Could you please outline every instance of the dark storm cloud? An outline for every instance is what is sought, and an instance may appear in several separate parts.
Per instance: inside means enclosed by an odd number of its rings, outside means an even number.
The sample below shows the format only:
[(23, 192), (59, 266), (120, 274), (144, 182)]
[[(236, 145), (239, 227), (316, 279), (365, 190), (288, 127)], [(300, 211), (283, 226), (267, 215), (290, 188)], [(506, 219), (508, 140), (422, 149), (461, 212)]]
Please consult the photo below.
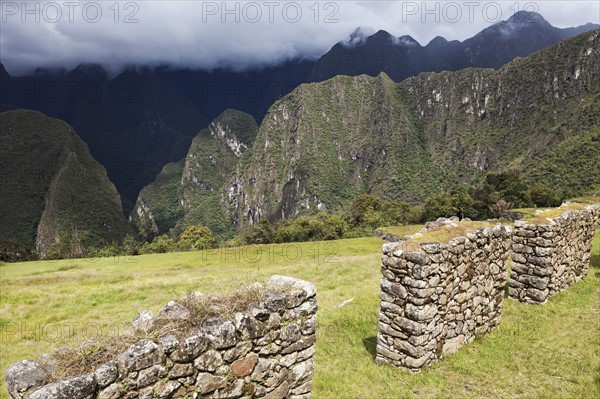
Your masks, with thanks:
[(349, 35), (358, 27), (362, 28), (359, 32), (386, 30), (395, 36), (410, 35), (424, 45), (437, 35), (462, 41), (495, 22), (508, 19), (518, 8), (539, 12), (553, 25), (564, 27), (600, 21), (600, 7), (597, 1), (480, 2), (472, 1), (443, 2), (401, 1), (374, 2), (370, 1), (213, 1), (55, 1), (23, 2), (1, 0), (1, 14), (0, 59), (11, 73), (24, 73), (36, 67), (72, 67), (83, 62), (95, 62), (116, 69), (128, 64), (156, 65), (161, 64), (208, 69), (223, 66), (239, 69), (276, 63), (293, 58), (317, 58), (338, 41), (349, 41)]

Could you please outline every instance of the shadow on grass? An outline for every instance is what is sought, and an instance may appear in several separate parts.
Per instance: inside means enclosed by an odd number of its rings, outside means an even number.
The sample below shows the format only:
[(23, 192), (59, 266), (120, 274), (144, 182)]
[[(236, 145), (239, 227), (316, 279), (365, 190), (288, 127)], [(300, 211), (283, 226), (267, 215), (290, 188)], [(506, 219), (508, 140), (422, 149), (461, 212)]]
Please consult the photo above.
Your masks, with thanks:
[(373, 359), (374, 360), (376, 356), (376, 346), (377, 338), (378, 337), (374, 336), (372, 337), (364, 338), (363, 340), (363, 344), (368, 353), (370, 354)]
[(595, 277), (600, 278), (600, 254), (596, 253), (592, 253), (590, 259), (590, 267), (595, 270)]

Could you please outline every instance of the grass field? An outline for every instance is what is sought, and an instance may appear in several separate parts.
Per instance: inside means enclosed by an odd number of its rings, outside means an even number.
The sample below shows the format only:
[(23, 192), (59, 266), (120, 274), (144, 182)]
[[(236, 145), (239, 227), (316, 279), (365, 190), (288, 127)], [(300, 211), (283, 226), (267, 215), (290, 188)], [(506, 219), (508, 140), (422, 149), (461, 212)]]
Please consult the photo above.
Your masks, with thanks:
[[(214, 293), (227, 291), (253, 281), (264, 281), (271, 275), (280, 273), (313, 281), (318, 289), (319, 323), (313, 398), (591, 398), (600, 397), (600, 232), (595, 237), (591, 270), (587, 277), (543, 306), (524, 305), (507, 300), (502, 322), (498, 328), (449, 357), (418, 374), (412, 375), (390, 367), (376, 366), (374, 359), (379, 304), (380, 254), (382, 240), (367, 238), (315, 243), (273, 245), (235, 249), (139, 256), (130, 258), (106, 258), (98, 260), (69, 260), (0, 265), (0, 287), (1, 367), (0, 398), (8, 398), (4, 381), (4, 371), (9, 364), (25, 358), (34, 358), (59, 346), (72, 345), (83, 338), (93, 337), (96, 331), (109, 332), (131, 320), (140, 311), (146, 309), (157, 311), (169, 300), (182, 296), (190, 290)], [(352, 298), (352, 302), (340, 308), (339, 303)]]

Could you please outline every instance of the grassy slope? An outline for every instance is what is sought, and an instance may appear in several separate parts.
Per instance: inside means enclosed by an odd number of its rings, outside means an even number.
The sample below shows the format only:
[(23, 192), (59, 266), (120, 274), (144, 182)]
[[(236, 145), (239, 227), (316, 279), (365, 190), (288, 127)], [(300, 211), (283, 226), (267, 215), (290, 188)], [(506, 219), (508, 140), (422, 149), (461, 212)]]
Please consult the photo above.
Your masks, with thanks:
[[(376, 366), (373, 360), (379, 306), (380, 248), (382, 241), (372, 238), (313, 243), (278, 245), (216, 251), (166, 254), (114, 259), (38, 262), (0, 266), (0, 317), (2, 348), (0, 363), (3, 370), (14, 361), (34, 357), (55, 348), (93, 335), (95, 329), (83, 327), (92, 322), (106, 331), (128, 321), (143, 309), (157, 310), (168, 301), (190, 290), (198, 290), (208, 293), (225, 291), (246, 282), (261, 281), (276, 273), (300, 277), (314, 282), (318, 287), (319, 323), (314, 390), (314, 398), (496, 397), (507, 398), (532, 397), (556, 397), (591, 398), (600, 395), (600, 337), (598, 304), (600, 300), (600, 232), (595, 237), (591, 271), (585, 279), (540, 307), (506, 301), (503, 319), (499, 328), (416, 376), (392, 368)], [(63, 330), (51, 329), (45, 340), (33, 333), (9, 333), (16, 323), (34, 331), (37, 324), (59, 323)], [(0, 383), (0, 398), (7, 398), (3, 379)], [(74, 334), (67, 334), (66, 322), (75, 325)], [(343, 300), (355, 298), (342, 309), (338, 306)], [(57, 340), (52, 339), (57, 331), (66, 332)]]

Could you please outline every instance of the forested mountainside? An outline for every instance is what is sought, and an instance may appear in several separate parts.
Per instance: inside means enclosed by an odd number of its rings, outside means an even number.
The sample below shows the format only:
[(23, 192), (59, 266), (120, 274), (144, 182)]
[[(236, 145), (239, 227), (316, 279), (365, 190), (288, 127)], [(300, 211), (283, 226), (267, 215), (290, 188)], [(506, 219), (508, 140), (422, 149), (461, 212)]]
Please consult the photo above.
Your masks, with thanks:
[(59, 250), (56, 246), (73, 244), (72, 248), (81, 247), (99, 247), (115, 240), (121, 240), (130, 230), (122, 210), (119, 195), (107, 176), (106, 170), (91, 156), (87, 146), (77, 135), (74, 129), (63, 121), (51, 118), (35, 111), (20, 109), (0, 112), (0, 165), (2, 172), (2, 186), (0, 206), (0, 238), (15, 240), (38, 252), (43, 257)]

